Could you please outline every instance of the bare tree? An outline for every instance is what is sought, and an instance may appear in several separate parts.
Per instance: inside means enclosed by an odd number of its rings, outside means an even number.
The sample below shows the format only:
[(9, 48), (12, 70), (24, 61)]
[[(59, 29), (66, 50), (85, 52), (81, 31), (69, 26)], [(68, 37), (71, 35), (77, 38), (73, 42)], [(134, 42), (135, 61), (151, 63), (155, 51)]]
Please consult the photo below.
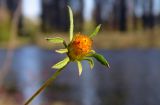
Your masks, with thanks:
[(101, 9), (102, 5), (102, 0), (95, 0), (95, 9), (94, 14), (96, 25), (100, 24), (101, 23), (102, 23), (101, 13), (102, 9), (101, 11), (102, 7)]
[(133, 0), (135, 1), (132, 3), (134, 3), (133, 12), (133, 26), (134, 30), (137, 30), (138, 23), (138, 19), (136, 15), (136, 10), (138, 3), (137, 5), (138, 1), (137, 0)]
[[(73, 1), (79, 3), (78, 4), (78, 7), (76, 8), (78, 8), (76, 12), (75, 10), (74, 16), (75, 30), (78, 31), (82, 31), (82, 29), (84, 21), (83, 14), (84, 4), (83, 0), (77, 0), (75, 1), (75, 0)], [(73, 9), (73, 11), (74, 11), (74, 10)]]
[(67, 31), (69, 26), (69, 20), (67, 5), (69, 2), (69, 0), (42, 0), (42, 17), (41, 15), (42, 23), (42, 30), (45, 31), (53, 31), (53, 29), (57, 29), (57, 30), (61, 29), (63, 31)]
[(127, 15), (126, 4), (126, 0), (120, 0), (119, 3), (119, 30), (122, 31), (126, 31), (127, 29)]
[(3, 81), (6, 76), (8, 73), (9, 72), (12, 61), (13, 56), (14, 54), (14, 50), (16, 46), (16, 40), (18, 31), (17, 27), (18, 29), (18, 24), (17, 24), (19, 20), (19, 18), (21, 14), (21, 9), (22, 1), (20, 0), (17, 2), (19, 3), (13, 15), (13, 18), (11, 22), (10, 37), (9, 43), (8, 43), (6, 59), (4, 63), (2, 69), (1, 67), (0, 76), (0, 86), (4, 85), (3, 84)]
[(154, 26), (154, 21), (153, 8), (153, 0), (143, 0), (143, 14), (142, 18), (143, 24), (144, 29), (148, 28), (152, 29)]
[(113, 12), (112, 10), (113, 14), (112, 25), (114, 30), (118, 29), (118, 15), (119, 17), (118, 13), (118, 9), (119, 11), (118, 6), (118, 2), (114, 1), (113, 6)]

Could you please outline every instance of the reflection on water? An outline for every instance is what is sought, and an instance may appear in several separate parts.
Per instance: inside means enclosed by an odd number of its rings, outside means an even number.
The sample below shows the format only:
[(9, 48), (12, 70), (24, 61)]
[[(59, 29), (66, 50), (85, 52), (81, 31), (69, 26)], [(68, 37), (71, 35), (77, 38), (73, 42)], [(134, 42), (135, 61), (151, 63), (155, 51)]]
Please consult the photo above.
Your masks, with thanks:
[[(35, 47), (26, 47), (19, 49), (16, 54), (14, 60), (14, 68), (17, 75), (18, 85), (18, 86), (22, 91), (25, 100), (29, 98), (41, 85), (41, 79), (42, 63), (41, 52), (42, 52), (39, 48)], [(43, 102), (42, 97), (40, 94), (32, 103), (32, 105), (40, 105), (41, 102)]]
[(82, 99), (82, 105), (99, 105), (99, 97), (97, 95), (96, 91), (97, 87), (95, 83), (97, 78), (96, 74), (90, 70), (90, 68), (87, 62), (85, 61), (82, 62), (84, 70), (83, 68), (83, 74), (81, 78), (80, 85), (82, 86), (79, 88), (82, 88), (82, 95), (81, 93)]
[[(54, 84), (47, 89), (46, 93), (36, 98), (33, 105), (38, 105), (45, 100), (49, 102), (63, 101), (68, 103), (71, 102), (73, 103), (69, 105), (131, 105), (159, 105), (160, 101), (160, 80), (159, 82), (160, 76), (160, 50), (156, 49), (143, 50), (133, 49), (129, 49), (125, 50), (111, 50), (113, 51), (99, 50), (98, 52), (103, 54), (110, 62), (111, 68), (107, 69), (101, 65), (97, 62), (95, 63), (95, 67), (92, 71), (88, 70), (89, 68), (86, 62), (83, 62), (83, 68), (84, 72), (83, 72), (81, 77), (78, 77), (78, 73), (76, 65), (72, 63), (66, 68), (59, 77)], [(52, 65), (62, 59), (63, 59), (64, 55), (60, 56), (52, 51), (42, 49), (35, 47), (28, 46), (28, 47), (21, 48), (17, 49), (14, 58), (13, 62), (13, 66), (16, 77), (19, 89), (21, 90), (23, 94), (25, 99), (32, 95), (32, 94), (41, 84), (45, 80), (53, 74), (54, 70), (49, 69)], [(5, 51), (0, 49), (0, 67), (4, 59)]]

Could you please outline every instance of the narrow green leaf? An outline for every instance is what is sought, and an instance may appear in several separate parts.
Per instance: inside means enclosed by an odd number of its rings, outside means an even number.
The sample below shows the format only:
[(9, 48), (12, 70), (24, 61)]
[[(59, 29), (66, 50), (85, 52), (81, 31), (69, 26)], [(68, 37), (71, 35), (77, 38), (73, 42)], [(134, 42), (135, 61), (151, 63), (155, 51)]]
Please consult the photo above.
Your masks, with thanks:
[(79, 77), (82, 73), (82, 65), (80, 61), (77, 61), (78, 68), (79, 72)]
[(91, 39), (93, 37), (96, 36), (99, 31), (101, 27), (101, 23), (100, 25), (98, 25), (94, 31), (90, 36)]
[(108, 62), (103, 56), (103, 55), (95, 53), (91, 55), (93, 57), (102, 64), (108, 67), (109, 69), (110, 67)]
[(68, 51), (67, 47), (66, 49), (62, 49), (56, 50), (56, 52), (61, 54), (69, 52)]
[(66, 57), (65, 59), (59, 62), (52, 66), (53, 69), (60, 69), (67, 65), (70, 60), (69, 57)]
[(47, 41), (55, 43), (63, 43), (64, 41), (64, 39), (60, 37), (57, 37), (53, 38), (46, 38)]
[(92, 58), (84, 58), (84, 60), (87, 60), (90, 66), (91, 70), (92, 70), (94, 66), (94, 62)]
[(70, 31), (69, 29), (70, 41), (71, 41), (73, 37), (74, 26), (73, 19), (73, 14), (72, 10), (70, 6), (68, 6), (69, 12), (70, 24)]

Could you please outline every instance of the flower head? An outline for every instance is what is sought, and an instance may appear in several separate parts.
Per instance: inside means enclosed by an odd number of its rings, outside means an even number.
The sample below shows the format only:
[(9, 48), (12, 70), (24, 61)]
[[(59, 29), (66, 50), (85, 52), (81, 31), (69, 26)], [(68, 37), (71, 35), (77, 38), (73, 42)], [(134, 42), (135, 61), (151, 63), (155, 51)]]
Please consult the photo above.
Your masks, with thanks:
[(63, 43), (65, 47), (65, 49), (60, 49), (55, 51), (58, 53), (62, 53), (60, 54), (66, 53), (67, 55), (67, 57), (63, 60), (52, 66), (52, 68), (56, 69), (60, 69), (66, 66), (69, 62), (74, 61), (72, 62), (77, 62), (79, 70), (79, 74), (80, 76), (82, 72), (82, 68), (81, 61), (83, 60), (87, 60), (89, 62), (91, 69), (93, 68), (94, 64), (94, 62), (92, 58), (94, 58), (100, 62), (102, 64), (108, 67), (109, 67), (109, 65), (106, 59), (101, 55), (97, 53), (93, 50), (92, 49), (92, 39), (95, 35), (96, 36), (100, 29), (101, 25), (98, 25), (93, 33), (89, 36), (84, 34), (78, 33), (74, 35), (73, 32), (74, 27), (73, 24), (73, 14), (71, 9), (68, 5), (70, 20), (70, 29), (69, 33), (70, 37), (70, 41), (68, 45), (65, 41), (65, 40), (59, 37), (53, 38), (47, 38), (48, 41), (56, 43)]
[(68, 47), (68, 55), (70, 59), (74, 61), (75, 60), (79, 60), (83, 59), (83, 57), (87, 56), (87, 53), (88, 55), (91, 51), (92, 45), (92, 39), (86, 35), (84, 35), (80, 33), (76, 34), (73, 38), (73, 39), (70, 43)]

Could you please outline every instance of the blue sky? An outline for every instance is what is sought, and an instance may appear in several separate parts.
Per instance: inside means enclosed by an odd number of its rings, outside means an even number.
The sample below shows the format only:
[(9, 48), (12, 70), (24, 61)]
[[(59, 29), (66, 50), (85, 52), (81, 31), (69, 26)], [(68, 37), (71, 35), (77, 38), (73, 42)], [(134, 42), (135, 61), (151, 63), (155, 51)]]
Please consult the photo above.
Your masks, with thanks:
[[(22, 3), (23, 7), (22, 6), (23, 10), (23, 14), (24, 16), (34, 20), (35, 19), (39, 18), (37, 17), (40, 16), (41, 12), (41, 5), (40, 1), (42, 0), (23, 0), (23, 5)], [(84, 2), (85, 5), (84, 10), (84, 16), (85, 20), (90, 20), (92, 18), (91, 13), (92, 9), (93, 11), (94, 6), (94, 2), (93, 1), (95, 0), (84, 0), (85, 4)], [(153, 7), (154, 14), (156, 14), (160, 13), (160, 0), (154, 0), (154, 9)], [(139, 12), (138, 10), (137, 12)]]
[(91, 13), (94, 8), (94, 4), (93, 0), (84, 0), (85, 4), (84, 2), (84, 13), (83, 11), (85, 20), (91, 20), (92, 18), (92, 14)]
[(160, 0), (154, 0), (154, 6), (153, 8), (154, 14), (158, 15), (156, 14), (160, 13)]

